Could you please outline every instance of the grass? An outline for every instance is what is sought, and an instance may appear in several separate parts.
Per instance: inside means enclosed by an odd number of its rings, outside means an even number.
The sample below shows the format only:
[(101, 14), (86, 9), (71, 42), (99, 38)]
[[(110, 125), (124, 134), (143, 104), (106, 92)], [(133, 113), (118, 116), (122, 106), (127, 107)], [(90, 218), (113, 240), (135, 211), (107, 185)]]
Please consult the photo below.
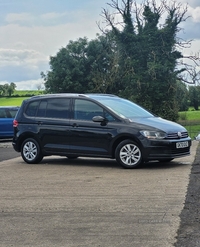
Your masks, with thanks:
[(0, 97), (0, 106), (21, 106), (22, 101), (25, 99), (30, 98), (28, 97)]
[(35, 90), (15, 90), (12, 97), (0, 97), (0, 106), (21, 106), (22, 101), (25, 99), (29, 98), (34, 95), (44, 94), (43, 93), (43, 91)]
[(194, 110), (193, 108), (189, 108), (189, 110), (184, 112), (179, 112), (179, 118), (178, 122), (186, 128), (189, 134), (192, 139), (197, 136), (200, 132), (200, 110)]
[(200, 110), (193, 110), (193, 108), (189, 108), (189, 110), (187, 111), (179, 112), (179, 119), (182, 120), (200, 120)]

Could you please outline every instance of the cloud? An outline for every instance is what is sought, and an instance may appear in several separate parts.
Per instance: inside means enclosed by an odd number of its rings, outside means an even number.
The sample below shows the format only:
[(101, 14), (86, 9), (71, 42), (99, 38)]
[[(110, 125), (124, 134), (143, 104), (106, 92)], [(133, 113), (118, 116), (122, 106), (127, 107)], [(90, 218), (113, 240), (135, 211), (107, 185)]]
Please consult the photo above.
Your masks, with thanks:
[(187, 4), (189, 4), (189, 6), (194, 7), (200, 6), (199, 5), (199, 0), (189, 0), (191, 1), (185, 0), (181, 0), (179, 1)]
[[(49, 57), (54, 56), (61, 48), (66, 46), (70, 40), (76, 40), (81, 37), (86, 37), (91, 40), (96, 37), (96, 33), (100, 32), (96, 23), (103, 20), (100, 16), (102, 5), (105, 5), (105, 2), (101, 0), (85, 1), (78, 0), (63, 4), (49, 0), (46, 7), (42, 4), (46, 2), (41, 1), (41, 5), (38, 7), (38, 0), (32, 1), (22, 1), (18, 0), (17, 3), (13, 0), (9, 7), (10, 11), (1, 16), (0, 31), (0, 83), (7, 81), (16, 83), (20, 88), (25, 87), (27, 82), (28, 87), (35, 87), (40, 79), (40, 72), (49, 70)], [(185, 32), (181, 31), (178, 36), (180, 36), (186, 40), (191, 39), (196, 39), (195, 43), (188, 52), (192, 49), (196, 51), (199, 47), (200, 39), (199, 24), (200, 26), (200, 8), (199, 0), (189, 0), (188, 13), (192, 17), (182, 24)], [(179, 0), (183, 3), (187, 3), (188, 0)], [(1, 12), (7, 8), (1, 8)], [(105, 9), (109, 8), (106, 4)], [(18, 1), (22, 3), (20, 5)]]
[(28, 13), (10, 13), (6, 16), (5, 21), (8, 23), (23, 23), (32, 22), (30, 21), (34, 19), (33, 15), (32, 15)]
[(51, 13), (46, 13), (41, 15), (41, 20), (43, 20), (48, 21), (54, 19), (52, 20), (63, 18), (61, 17), (65, 17), (69, 14), (65, 12), (66, 13), (62, 13), (50, 12)]
[(200, 6), (194, 8), (189, 6), (188, 9), (188, 13), (192, 18), (194, 22), (199, 22), (200, 24)]
[(38, 61), (42, 62), (40, 61), (46, 62), (47, 60), (47, 58), (42, 54), (37, 51), (33, 50), (29, 50), (23, 49), (25, 50), (7, 49), (1, 49), (0, 47), (0, 67), (4, 67), (8, 65), (18, 66), (21, 65), (28, 65), (28, 64), (33, 66), (37, 65)]
[[(34, 80), (28, 80), (22, 81), (24, 80), (20, 81), (14, 82), (15, 83), (17, 87), (16, 86), (16, 90), (37, 90), (39, 86), (42, 89), (44, 89), (44, 81), (41, 79), (36, 79)], [(9, 84), (11, 83), (7, 81), (0, 81), (0, 85)]]
[[(11, 23), (4, 26), (0, 26), (0, 65), (0, 81), (6, 81), (15, 82), (20, 80), (25, 81), (31, 79), (39, 78), (41, 71), (46, 72), (49, 68), (49, 57), (55, 55), (61, 48), (66, 46), (70, 40), (75, 40), (81, 37), (95, 38), (98, 28), (94, 20), (92, 22), (91, 19), (81, 16), (78, 18), (82, 20), (72, 23), (65, 23), (57, 25), (47, 26), (42, 25), (38, 26), (23, 26)], [(51, 14), (47, 16), (43, 16), (43, 18), (50, 18)]]
[(33, 78), (39, 78), (42, 70), (46, 70), (48, 67), (48, 62), (47, 57), (43, 55), (43, 54), (33, 50), (26, 50), (4, 49), (0, 49), (0, 81), (4, 81), (15, 82), (21, 80), (27, 80)]

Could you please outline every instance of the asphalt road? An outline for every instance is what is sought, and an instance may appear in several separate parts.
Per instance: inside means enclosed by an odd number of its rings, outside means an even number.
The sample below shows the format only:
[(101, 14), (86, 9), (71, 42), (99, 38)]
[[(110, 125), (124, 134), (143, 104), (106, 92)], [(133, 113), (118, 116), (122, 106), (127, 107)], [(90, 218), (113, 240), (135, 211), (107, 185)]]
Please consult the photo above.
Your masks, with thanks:
[(18, 153), (13, 149), (12, 144), (12, 140), (8, 139), (9, 140), (1, 140), (0, 138), (0, 162), (3, 161), (18, 157), (20, 156), (20, 153)]
[[(145, 165), (140, 169), (130, 170), (121, 168), (114, 160), (98, 159), (83, 159), (71, 160), (61, 157), (47, 157), (38, 165), (29, 165), (24, 163), (20, 155), (13, 150), (10, 143), (0, 143), (0, 155), (1, 159), (0, 166), (0, 181), (1, 185), (0, 196), (0, 247), (66, 247), (170, 247), (175, 245), (177, 239), (188, 245), (176, 245), (177, 246), (197, 247), (198, 241), (193, 241), (194, 246), (190, 244), (189, 233), (192, 240), (193, 225), (191, 224), (184, 228), (180, 228), (180, 224), (184, 223), (180, 217), (183, 212), (192, 165), (194, 161), (198, 143), (193, 141), (192, 155), (164, 164), (155, 161)], [(176, 235), (179, 230), (179, 236)]]

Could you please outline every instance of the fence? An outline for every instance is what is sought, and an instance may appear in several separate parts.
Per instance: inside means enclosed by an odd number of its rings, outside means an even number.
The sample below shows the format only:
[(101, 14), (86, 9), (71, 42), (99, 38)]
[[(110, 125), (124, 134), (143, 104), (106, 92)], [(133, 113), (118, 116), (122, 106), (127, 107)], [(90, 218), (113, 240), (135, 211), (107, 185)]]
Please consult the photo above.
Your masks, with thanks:
[(188, 132), (190, 137), (193, 139), (200, 133), (200, 120), (180, 120), (177, 122), (186, 128)]

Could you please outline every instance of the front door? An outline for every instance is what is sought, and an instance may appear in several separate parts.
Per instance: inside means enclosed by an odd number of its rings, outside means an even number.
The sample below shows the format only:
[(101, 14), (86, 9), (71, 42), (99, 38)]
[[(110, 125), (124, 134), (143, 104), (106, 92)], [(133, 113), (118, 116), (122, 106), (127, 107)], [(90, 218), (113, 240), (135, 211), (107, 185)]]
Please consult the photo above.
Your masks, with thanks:
[(97, 122), (93, 122), (92, 118), (95, 116), (105, 116), (105, 111), (102, 107), (95, 103), (88, 100), (82, 99), (74, 99), (74, 118), (70, 120), (71, 131), (70, 136), (70, 152), (75, 154), (84, 155), (91, 155), (96, 156), (94, 155), (110, 156), (111, 151), (110, 146), (111, 148), (111, 142), (113, 138), (116, 134), (115, 119), (109, 114), (110, 122), (105, 123)]

